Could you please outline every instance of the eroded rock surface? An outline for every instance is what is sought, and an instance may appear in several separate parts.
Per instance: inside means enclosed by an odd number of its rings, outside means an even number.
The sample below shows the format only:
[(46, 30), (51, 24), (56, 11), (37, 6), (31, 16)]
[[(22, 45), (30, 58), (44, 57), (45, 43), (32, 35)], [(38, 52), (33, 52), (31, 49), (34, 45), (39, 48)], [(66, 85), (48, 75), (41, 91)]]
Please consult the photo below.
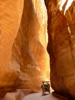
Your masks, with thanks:
[[(13, 46), (12, 57), (20, 67), (20, 75), (18, 81), (20, 80), (20, 82), (22, 81), (21, 89), (22, 88), (39, 88), (40, 84), (43, 79), (43, 78), (47, 78), (47, 74), (49, 69), (49, 58), (48, 54), (46, 50), (47, 44), (47, 15), (46, 10), (43, 14), (43, 11), (41, 7), (41, 3), (40, 0), (38, 1), (30, 0), (32, 1), (28, 0), (30, 1), (24, 1), (24, 6), (22, 18), (20, 28), (16, 39)], [(35, 84), (35, 82), (36, 80), (37, 84)], [(43, 4), (44, 6), (44, 2), (42, 2)], [(40, 9), (40, 13), (39, 11)], [(43, 22), (44, 21), (46, 22)]]
[(14, 92), (12, 92), (10, 93), (11, 92), (6, 93), (6, 95), (2, 98), (0, 98), (0, 100), (21, 100), (27, 95), (35, 93), (39, 93), (35, 90), (27, 89), (19, 89)]
[(48, 12), (48, 30), (49, 40), (48, 47), (48, 51), (50, 55), (50, 59), (51, 75), (51, 83), (52, 87), (55, 91), (56, 92), (63, 95), (67, 96), (72, 99), (72, 96), (75, 100), (75, 83), (74, 85), (75, 81), (75, 55), (74, 57), (75, 53), (74, 51), (75, 49), (75, 41), (74, 43), (75, 38), (74, 33), (75, 35), (75, 0), (72, 4), (67, 11), (65, 15), (64, 14), (64, 10), (68, 0), (66, 2), (63, 7), (62, 11), (59, 10), (58, 1), (54, 0), (50, 0), (48, 3), (48, 0), (46, 2), (46, 4)]
[[(47, 31), (47, 16), (46, 9), (44, 13), (43, 8), (44, 6), (45, 8), (44, 1), (41, 2), (41, 0), (15, 0), (17, 1), (13, 0), (14, 1), (9, 0), (3, 1), (1, 0), (0, 3), (0, 31), (1, 29), (0, 38), (0, 77), (0, 97), (4, 96), (7, 91), (11, 91), (16, 89), (19, 88), (28, 88), (39, 89), (41, 81), (47, 78), (47, 76), (49, 68), (49, 57), (46, 49), (47, 47), (48, 40)], [(41, 6), (42, 4), (42, 8)]]
[(1, 11), (0, 16), (0, 95), (4, 95), (6, 93), (4, 92), (3, 91), (3, 87), (6, 92), (6, 90), (5, 86), (7, 87), (7, 91), (9, 91), (12, 89), (10, 88), (9, 90), (8, 86), (11, 86), (11, 80), (9, 85), (10, 76), (12, 75), (12, 76), (14, 75), (10, 74), (14, 72), (12, 71), (9, 72), (10, 68), (7, 72), (6, 70), (8, 62), (11, 56), (13, 43), (14, 43), (15, 38), (17, 35), (18, 30), (19, 30), (21, 18), (23, 9), (24, 0), (15, 0), (17, 1), (13, 0), (14, 1), (8, 0), (3, 0), (5, 1), (0, 0), (0, 13)]

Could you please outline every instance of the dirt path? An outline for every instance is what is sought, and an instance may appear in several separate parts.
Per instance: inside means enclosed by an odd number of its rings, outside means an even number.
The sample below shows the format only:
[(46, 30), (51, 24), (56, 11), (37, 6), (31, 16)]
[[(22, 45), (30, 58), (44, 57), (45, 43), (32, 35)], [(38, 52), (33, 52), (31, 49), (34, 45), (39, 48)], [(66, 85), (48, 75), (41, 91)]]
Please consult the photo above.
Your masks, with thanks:
[(55, 97), (51, 94), (46, 93), (46, 94), (42, 96), (42, 93), (36, 93), (29, 95), (25, 96), (22, 100), (63, 100), (58, 98)]

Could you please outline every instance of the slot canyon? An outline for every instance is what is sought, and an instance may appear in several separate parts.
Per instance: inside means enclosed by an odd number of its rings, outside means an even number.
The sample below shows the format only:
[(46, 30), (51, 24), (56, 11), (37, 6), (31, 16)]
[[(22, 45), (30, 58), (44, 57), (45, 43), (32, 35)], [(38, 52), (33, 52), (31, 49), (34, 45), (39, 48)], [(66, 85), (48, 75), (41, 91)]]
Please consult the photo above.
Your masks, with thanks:
[(75, 100), (75, 69), (74, 65), (75, 59), (75, 55), (74, 51), (75, 47), (74, 41), (75, 35), (74, 37), (75, 29), (75, 1), (73, 0), (12, 0), (0, 0), (0, 98), (4, 98), (4, 96), (8, 93), (18, 92), (19, 90), (19, 93), (23, 92), (22, 97), (22, 99), (15, 97), (18, 99), (0, 99), (1, 100), (22, 100), (24, 95), (35, 93), (41, 90), (41, 82), (44, 81), (49, 81), (50, 79), (51, 86), (55, 93), (64, 97), (69, 98), (67, 99), (62, 99), (65, 100)]

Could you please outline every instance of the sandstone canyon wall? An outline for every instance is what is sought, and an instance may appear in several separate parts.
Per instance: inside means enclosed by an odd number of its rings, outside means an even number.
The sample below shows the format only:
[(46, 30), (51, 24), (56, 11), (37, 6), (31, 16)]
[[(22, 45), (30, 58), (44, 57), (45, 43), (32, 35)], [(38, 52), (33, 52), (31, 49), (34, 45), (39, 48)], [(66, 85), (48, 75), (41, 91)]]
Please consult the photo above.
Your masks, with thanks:
[(49, 40), (48, 47), (48, 51), (50, 55), (50, 60), (51, 76), (50, 74), (51, 78), (51, 85), (52, 87), (55, 91), (56, 92), (63, 95), (67, 96), (72, 99), (73, 97), (75, 100), (75, 63), (74, 65), (75, 61), (75, 35), (74, 37), (75, 33), (75, 2), (74, 0), (71, 6), (70, 6), (64, 16), (64, 11), (68, 0), (65, 3), (62, 9), (62, 11), (59, 10), (58, 0), (45, 0), (46, 6), (47, 6), (48, 14), (48, 32)]
[[(42, 3), (41, 0), (16, 0), (10, 1), (12, 0), (6, 0), (2, 1), (2, 0), (0, 2), (0, 41), (0, 80), (0, 97), (4, 96), (7, 91), (9, 91), (14, 90), (18, 88), (29, 89), (27, 88), (39, 89), (41, 81), (47, 78), (47, 76), (49, 69), (49, 58), (48, 54), (46, 50), (48, 41), (47, 30), (47, 17), (46, 8), (44, 13), (43, 8), (44, 6), (45, 8), (44, 1), (42, 0)], [(40, 6), (43, 5), (42, 7)]]
[[(9, 70), (7, 73), (6, 71), (7, 65), (11, 55), (12, 51), (12, 46), (14, 42), (15, 38), (17, 35), (18, 30), (20, 25), (21, 18), (23, 9), (23, 4), (24, 0), (13, 0), (13, 2), (10, 0), (3, 0), (5, 1), (0, 0), (0, 87), (1, 91), (0, 89), (0, 94), (3, 93), (3, 87), (6, 91), (5, 85), (6, 86), (8, 87), (9, 81), (8, 83), (10, 76), (11, 71), (9, 74)], [(9, 88), (8, 89), (9, 91)]]

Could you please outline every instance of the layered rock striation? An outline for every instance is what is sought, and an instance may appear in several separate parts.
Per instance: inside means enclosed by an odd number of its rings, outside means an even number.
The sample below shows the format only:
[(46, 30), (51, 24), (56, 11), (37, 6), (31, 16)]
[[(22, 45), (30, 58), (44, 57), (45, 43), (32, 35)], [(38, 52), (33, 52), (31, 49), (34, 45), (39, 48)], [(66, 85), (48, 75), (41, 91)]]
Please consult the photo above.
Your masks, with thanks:
[[(45, 13), (43, 10), (45, 6), (44, 1), (41, 2), (41, 0), (18, 0), (14, 1), (9, 0), (3, 1), (1, 0), (0, 3), (0, 31), (0, 57), (1, 55), (0, 62), (0, 97), (4, 96), (7, 91), (11, 91), (19, 88), (26, 89), (39, 89), (41, 81), (46, 79), (49, 71), (49, 57), (46, 49), (47, 47), (48, 40), (47, 31), (47, 16), (46, 7), (45, 9)], [(42, 8), (41, 6), (42, 4)]]
[(52, 87), (55, 91), (56, 92), (63, 95), (67, 96), (72, 99), (73, 97), (75, 100), (75, 84), (74, 86), (75, 80), (75, 65), (74, 67), (75, 60), (74, 56), (75, 54), (74, 49), (75, 51), (75, 45), (74, 41), (75, 37), (74, 35), (75, 31), (75, 2), (75, 0), (72, 4), (68, 9), (65, 14), (64, 16), (64, 12), (67, 2), (69, 1), (67, 0), (62, 8), (62, 11), (59, 10), (59, 8), (58, 1), (56, 0), (52, 0), (48, 1), (48, 0), (45, 2), (47, 7), (48, 13), (48, 32), (49, 40), (48, 47), (48, 51), (50, 55), (50, 60), (51, 76), (51, 85)]
[[(0, 16), (0, 95), (4, 95), (6, 93), (2, 91), (5, 90), (6, 92), (6, 88), (5, 88), (6, 86), (8, 91), (10, 91), (11, 87), (10, 90), (8, 87), (10, 87), (9, 80), (12, 80), (10, 79), (11, 73), (13, 73), (13, 71), (9, 71), (10, 69), (7, 71), (6, 68), (7, 70), (7, 65), (12, 53), (12, 48), (15, 38), (17, 35), (18, 30), (19, 30), (21, 18), (23, 9), (23, 4), (24, 0), (15, 0), (17, 1), (13, 0), (14, 1), (8, 0), (1, 1), (3, 0), (1, 0), (0, 3), (0, 13), (1, 11)], [(11, 84), (11, 81), (10, 82)]]

